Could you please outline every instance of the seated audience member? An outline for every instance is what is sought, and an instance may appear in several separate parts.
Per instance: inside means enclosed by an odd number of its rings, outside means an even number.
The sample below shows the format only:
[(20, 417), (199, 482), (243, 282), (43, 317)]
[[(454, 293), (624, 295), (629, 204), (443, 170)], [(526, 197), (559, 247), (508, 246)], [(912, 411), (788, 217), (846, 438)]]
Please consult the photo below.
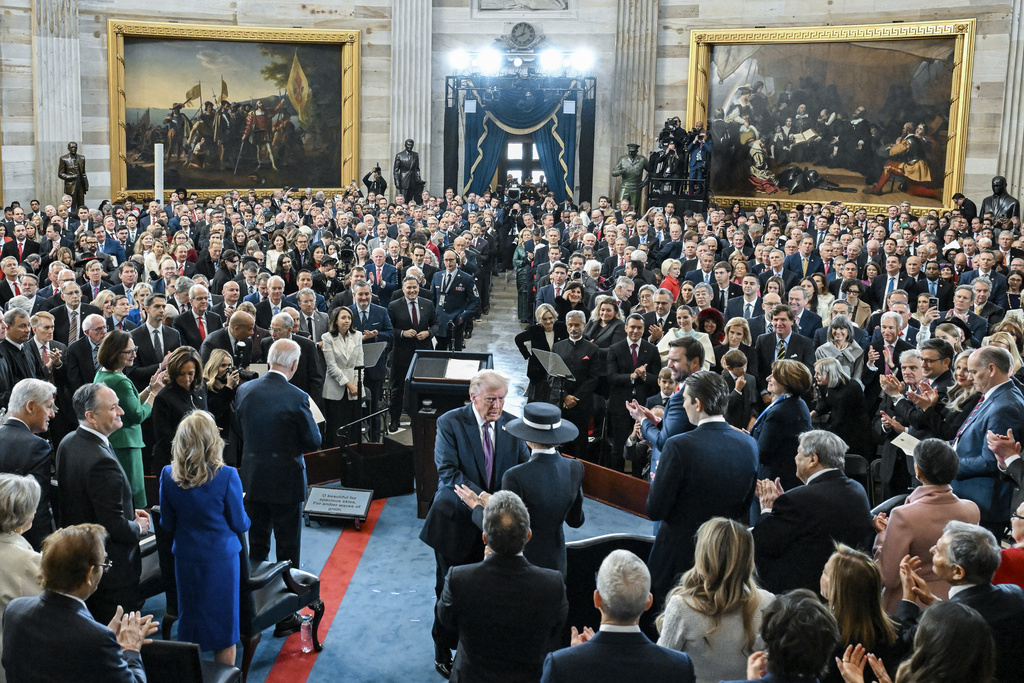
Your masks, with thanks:
[(656, 476), (652, 481), (646, 505), (648, 519), (661, 521), (648, 563), (652, 578), (652, 591), (660, 603), (677, 582), (678, 576), (692, 568), (694, 561), (694, 536), (703, 523), (715, 516), (747, 521), (757, 479), (757, 444), (750, 436), (732, 428), (723, 417), (727, 405), (729, 389), (721, 377), (709, 371), (698, 371), (683, 380), (682, 401), (687, 417), (694, 429), (668, 439), (661, 454)]
[(814, 589), (819, 587), (821, 573), (837, 542), (859, 549), (869, 549), (874, 533), (868, 501), (863, 487), (843, 473), (846, 444), (833, 434), (819, 429), (801, 433), (795, 459), (798, 478), (805, 484), (785, 491), (777, 481), (765, 480), (758, 482), (757, 492), (760, 502), (761, 513), (753, 528), (758, 571), (766, 588), (776, 593), (798, 587)]
[[(1002, 683), (1018, 682), (1024, 679), (1024, 599), (1024, 590), (1015, 585), (992, 585), (992, 578), (1000, 562), (1000, 547), (994, 535), (981, 526), (951, 520), (946, 526), (941, 537), (931, 550), (933, 570), (938, 577), (950, 584), (950, 601), (963, 604), (976, 610), (990, 627), (995, 644), (996, 658), (996, 679)], [(920, 607), (908, 598), (908, 590), (920, 602), (927, 606), (939, 601), (913, 567), (915, 563), (914, 558), (904, 561), (901, 573), (905, 574), (904, 599), (899, 605), (898, 618), (908, 621), (916, 620), (920, 613)]]
[(817, 683), (825, 671), (839, 637), (839, 631), (836, 621), (822, 602), (810, 590), (794, 590), (777, 597), (763, 615), (760, 634), (765, 646), (765, 650), (756, 652), (747, 661), (747, 681), (734, 681), (726, 683), (752, 683), (757, 680), (772, 681), (776, 683)]
[(1011, 519), (1011, 533), (1016, 545), (1001, 549), (1001, 561), (993, 579), (993, 584), (1015, 584), (1024, 588), (1024, 503), (1021, 503), (1016, 509)]
[(491, 495), (483, 513), (483, 540), (486, 545), (485, 559), (479, 563), (452, 567), (447, 574), (441, 597), (437, 604), (438, 619), (453, 641), (457, 638), (458, 646), (451, 673), (452, 680), (480, 680), (531, 681), (539, 678), (545, 657), (560, 632), (568, 611), (568, 604), (561, 574), (557, 571), (533, 566), (521, 555), (531, 536), (529, 513), (520, 497), (510, 491), (499, 491)]
[(639, 619), (652, 605), (653, 597), (650, 591), (650, 576), (646, 565), (633, 553), (622, 549), (613, 551), (603, 560), (597, 575), (597, 587), (594, 593), (594, 604), (601, 614), (601, 623), (598, 633), (588, 627), (579, 632), (573, 626), (571, 646), (549, 654), (544, 662), (542, 683), (574, 683), (581, 680), (590, 683), (615, 683), (628, 680), (695, 682), (694, 668), (689, 656), (654, 644), (640, 631)]
[(3, 647), (3, 666), (9, 681), (44, 681), (52, 683), (145, 683), (146, 677), (140, 654), (140, 647), (159, 626), (150, 617), (118, 608), (108, 626), (97, 621), (81, 606), (97, 588), (105, 572), (112, 564), (104, 549), (107, 533), (101, 525), (81, 524), (60, 529), (45, 540), (39, 569), (43, 591), (39, 596), (17, 598), (9, 604), (4, 616)]
[(748, 657), (765, 646), (759, 634), (764, 612), (774, 599), (774, 595), (758, 587), (754, 575), (754, 553), (753, 538), (746, 525), (721, 517), (715, 517), (702, 524), (696, 535), (695, 566), (683, 575), (677, 586), (669, 593), (664, 612), (658, 619), (659, 645), (687, 653), (693, 661), (698, 683), (712, 683), (744, 675)]
[[(40, 487), (37, 481), (31, 477), (5, 473), (0, 475), (0, 623), (9, 602), (18, 597), (37, 595), (40, 591), (39, 578), (40, 554), (36, 552), (24, 537), (24, 533), (33, 526), (33, 519), (40, 496)], [(6, 681), (3, 669), (0, 665), (0, 682)]]
[(799, 485), (794, 458), (797, 454), (799, 435), (812, 429), (811, 417), (807, 405), (801, 397), (811, 390), (812, 376), (807, 366), (798, 361), (785, 359), (772, 364), (767, 386), (770, 403), (761, 413), (750, 430), (750, 435), (757, 440), (759, 453), (759, 477), (772, 480), (780, 479), (783, 489), (789, 489)]
[[(992, 683), (995, 669), (995, 647), (991, 632), (982, 616), (975, 610), (960, 602), (938, 602), (923, 613), (914, 638), (912, 653), (898, 668), (895, 680), (904, 683)], [(863, 683), (865, 679), (865, 664), (869, 665), (880, 681), (888, 680), (884, 663), (863, 647), (849, 645), (837, 665), (845, 683)]]
[(927, 439), (917, 444), (914, 450), (915, 476), (922, 484), (913, 490), (904, 504), (897, 507), (887, 516), (883, 513), (875, 517), (875, 527), (878, 532), (875, 542), (875, 556), (881, 571), (884, 589), (884, 606), (887, 613), (894, 614), (902, 596), (899, 565), (906, 555), (922, 557), (922, 563), (917, 572), (928, 585), (929, 590), (941, 599), (947, 599), (950, 586), (934, 574), (928, 552), (941, 535), (946, 523), (953, 520), (976, 524), (980, 515), (977, 505), (972, 501), (959, 499), (952, 491), (951, 484), (959, 470), (959, 462), (955, 452), (947, 443), (938, 439)]
[[(834, 658), (830, 660), (828, 673), (822, 678), (825, 683), (837, 683), (841, 682), (841, 674), (835, 662), (842, 657), (847, 646), (859, 644), (882, 660), (890, 677), (894, 675), (899, 664), (908, 655), (909, 639), (904, 637), (906, 627), (885, 613), (882, 607), (882, 580), (877, 566), (869, 556), (839, 543), (835, 551), (826, 564), (820, 579), (821, 593), (839, 626), (840, 636)], [(875, 679), (869, 675), (868, 681)]]

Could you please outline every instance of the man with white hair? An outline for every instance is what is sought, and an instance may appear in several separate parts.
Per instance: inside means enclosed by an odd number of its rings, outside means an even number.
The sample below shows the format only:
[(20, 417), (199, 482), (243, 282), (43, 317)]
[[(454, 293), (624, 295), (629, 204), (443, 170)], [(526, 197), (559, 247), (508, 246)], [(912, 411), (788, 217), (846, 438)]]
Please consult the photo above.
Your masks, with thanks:
[(386, 262), (387, 252), (384, 248), (378, 247), (371, 252), (371, 262), (366, 267), (366, 280), (370, 283), (372, 291), (385, 306), (390, 303), (392, 293), (400, 288), (398, 271), (395, 266)]
[[(299, 366), (302, 349), (294, 339), (277, 339), (269, 349), (268, 358), (269, 370), (264, 376), (240, 385), (234, 401), (235, 421), (243, 442), (241, 469), (246, 511), (252, 521), (249, 533), (249, 556), (253, 564), (266, 561), (269, 553), (271, 530), (274, 534), (278, 561), (290, 560), (293, 567), (299, 568), (303, 502), (307, 485), (303, 454), (317, 450), (321, 444), (320, 432), (310, 410), (308, 394), (290, 383)], [(281, 636), (297, 631), (302, 619), (293, 614), (278, 624), (274, 635)]]
[(51, 446), (47, 441), (37, 435), (46, 431), (55, 413), (56, 386), (48, 382), (31, 378), (22, 380), (15, 385), (12, 392), (6, 420), (0, 426), (0, 472), (32, 476), (39, 483), (41, 494), (31, 526), (22, 536), (38, 551), (42, 546), (42, 540), (52, 532), (52, 513), (50, 507), (50, 458)]
[(284, 280), (279, 276), (274, 275), (269, 278), (267, 282), (267, 296), (266, 300), (256, 303), (256, 326), (269, 330), (273, 317), (279, 314), (287, 304), (284, 301)]
[(652, 606), (653, 597), (650, 591), (650, 574), (642, 560), (629, 550), (613, 550), (603, 561), (597, 575), (597, 585), (593, 596), (594, 606), (601, 612), (601, 624), (597, 634), (589, 627), (580, 632), (573, 626), (570, 647), (549, 654), (544, 663), (541, 681), (547, 683), (586, 681), (590, 683), (611, 683), (641, 677), (648, 680), (675, 681), (690, 683), (696, 680), (692, 662), (687, 654), (656, 645), (641, 632), (639, 622), (641, 615)]
[(189, 302), (189, 310), (183, 312), (176, 317), (173, 326), (179, 333), (183, 344), (198, 350), (207, 336), (211, 333), (223, 327), (223, 319), (218, 315), (210, 310), (210, 292), (204, 285), (195, 284), (188, 290)]
[[(1024, 593), (1016, 584), (993, 585), (993, 578), (1001, 560), (1000, 544), (992, 533), (981, 526), (958, 521), (948, 521), (938, 541), (931, 549), (933, 571), (938, 578), (950, 584), (949, 600), (961, 603), (977, 611), (990, 628), (995, 646), (996, 662), (995, 681), (1020, 681), (1024, 665), (1024, 649), (1020, 646), (1024, 638)], [(916, 623), (920, 613), (918, 602), (928, 606), (940, 601), (928, 588), (928, 584), (912, 569), (908, 568), (914, 591), (910, 596), (905, 592), (896, 614), (902, 623)]]

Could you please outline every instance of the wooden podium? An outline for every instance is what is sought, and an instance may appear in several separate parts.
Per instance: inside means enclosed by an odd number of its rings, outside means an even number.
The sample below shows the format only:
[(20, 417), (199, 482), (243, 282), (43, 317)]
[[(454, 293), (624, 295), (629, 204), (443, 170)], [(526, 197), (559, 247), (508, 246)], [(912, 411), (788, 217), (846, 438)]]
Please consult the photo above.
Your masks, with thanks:
[[(434, 458), (434, 450), (436, 435), (436, 420), (447, 411), (464, 406), (469, 400), (469, 377), (477, 371), (484, 369), (493, 369), (493, 356), (488, 353), (480, 353), (437, 351), (417, 351), (414, 355), (407, 374), (404, 407), (406, 413), (410, 416), (413, 447), (413, 459), (417, 499), (417, 518), (425, 518), (437, 488), (438, 475)], [(469, 374), (470, 363), (476, 363), (476, 370)]]

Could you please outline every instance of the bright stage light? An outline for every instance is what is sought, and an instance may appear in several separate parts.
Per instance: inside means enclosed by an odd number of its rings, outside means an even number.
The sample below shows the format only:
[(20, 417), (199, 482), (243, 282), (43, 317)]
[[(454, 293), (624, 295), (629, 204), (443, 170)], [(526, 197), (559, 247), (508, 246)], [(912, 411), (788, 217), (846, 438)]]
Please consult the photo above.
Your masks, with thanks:
[(451, 65), (456, 71), (464, 71), (470, 64), (470, 57), (468, 53), (464, 51), (456, 51), (451, 53), (450, 58), (449, 57)]
[(571, 57), (572, 66), (575, 71), (583, 73), (588, 72), (592, 69), (595, 61), (593, 53), (589, 50), (582, 49), (574, 52)]
[(481, 73), (485, 75), (497, 75), (502, 66), (503, 60), (502, 56), (496, 49), (486, 49), (479, 54), (479, 65)]
[(554, 50), (546, 50), (539, 55), (539, 63), (542, 71), (548, 74), (552, 74), (561, 70), (562, 60), (562, 54)]

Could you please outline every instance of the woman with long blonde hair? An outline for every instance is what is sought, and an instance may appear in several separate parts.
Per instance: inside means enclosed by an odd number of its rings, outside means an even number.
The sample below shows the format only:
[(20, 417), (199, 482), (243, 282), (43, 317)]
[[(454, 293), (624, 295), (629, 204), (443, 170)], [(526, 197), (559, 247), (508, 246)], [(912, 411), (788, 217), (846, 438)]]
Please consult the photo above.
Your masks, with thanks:
[(234, 666), (235, 646), (240, 637), (239, 622), (240, 541), (238, 535), (248, 531), (250, 522), (244, 510), (240, 478), (235, 468), (223, 466), (222, 453), (224, 444), (212, 415), (206, 411), (198, 410), (187, 415), (178, 426), (172, 447), (172, 464), (163, 468), (160, 479), (160, 526), (174, 538), (174, 556), (179, 615), (178, 640), (198, 643), (203, 651), (214, 650), (216, 660)]
[(758, 587), (755, 578), (753, 537), (746, 526), (725, 517), (715, 517), (703, 524), (697, 531), (694, 568), (685, 573), (678, 584), (667, 596), (665, 612), (656, 620), (660, 636), (657, 644), (688, 653), (693, 663), (698, 683), (715, 683), (722, 680), (740, 680), (745, 678), (747, 659), (752, 653), (763, 648), (759, 633), (763, 611), (775, 600), (773, 594)]

